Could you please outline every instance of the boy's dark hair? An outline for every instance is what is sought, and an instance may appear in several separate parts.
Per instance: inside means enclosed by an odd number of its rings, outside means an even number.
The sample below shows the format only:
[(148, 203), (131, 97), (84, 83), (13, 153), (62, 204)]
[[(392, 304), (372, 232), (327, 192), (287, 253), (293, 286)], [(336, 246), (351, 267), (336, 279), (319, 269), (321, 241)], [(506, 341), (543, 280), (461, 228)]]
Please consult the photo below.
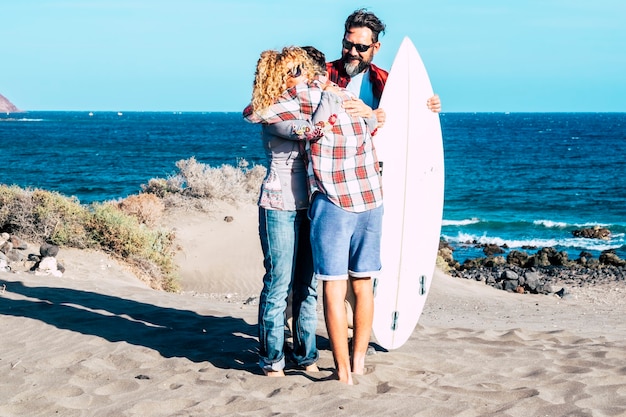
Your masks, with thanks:
[(344, 37), (353, 28), (364, 27), (369, 28), (372, 32), (372, 41), (377, 43), (379, 34), (384, 34), (386, 26), (375, 14), (364, 9), (358, 9), (351, 14), (345, 21), (345, 26)]
[(316, 48), (312, 46), (303, 46), (302, 49), (306, 51), (308, 56), (310, 57), (315, 65), (315, 69), (318, 74), (322, 75), (326, 75), (326, 59), (324, 54)]

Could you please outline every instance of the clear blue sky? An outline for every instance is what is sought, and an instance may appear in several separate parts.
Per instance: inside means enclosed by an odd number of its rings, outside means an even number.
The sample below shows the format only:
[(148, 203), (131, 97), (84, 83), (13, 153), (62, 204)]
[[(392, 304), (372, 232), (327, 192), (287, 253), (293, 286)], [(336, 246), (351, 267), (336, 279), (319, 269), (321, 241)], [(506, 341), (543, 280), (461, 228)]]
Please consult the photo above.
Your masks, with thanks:
[(380, 39), (383, 47), (373, 62), (388, 69), (404, 35), (411, 38), (426, 65), (435, 91), (442, 97), (445, 112), (524, 111), (626, 111), (626, 0), (534, 0), (514, 1), (492, 0), (387, 0), (379, 1), (323, 0), (310, 2), (275, 0), (17, 0), (3, 2), (0, 11), (0, 93), (24, 110), (239, 111), (249, 102), (255, 64), (261, 50), (292, 45), (312, 45), (326, 53), (328, 59), (339, 58), (344, 19), (356, 8), (367, 7), (387, 24), (387, 33)]

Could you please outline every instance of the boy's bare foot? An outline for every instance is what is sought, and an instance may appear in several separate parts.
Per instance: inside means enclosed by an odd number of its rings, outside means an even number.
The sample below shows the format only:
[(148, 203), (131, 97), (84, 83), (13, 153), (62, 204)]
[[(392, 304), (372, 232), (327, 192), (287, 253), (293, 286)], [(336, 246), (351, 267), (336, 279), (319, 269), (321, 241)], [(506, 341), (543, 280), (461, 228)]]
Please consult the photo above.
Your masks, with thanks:
[(340, 382), (342, 382), (348, 385), (354, 385), (353, 378), (352, 380), (352, 375), (349, 371), (347, 375), (345, 375), (339, 371), (337, 374), (339, 381)]
[(361, 355), (360, 358), (353, 358), (352, 363), (352, 372), (355, 374), (360, 375), (364, 375), (365, 373), (365, 357)]
[(273, 371), (263, 370), (264, 374), (269, 377), (283, 377), (285, 376), (284, 371), (280, 370), (281, 371)]
[(316, 363), (315, 363), (305, 366), (305, 372), (319, 372), (319, 369)]
[(374, 372), (375, 368), (374, 366), (365, 366), (362, 368), (353, 370), (353, 374), (360, 375), (367, 375)]

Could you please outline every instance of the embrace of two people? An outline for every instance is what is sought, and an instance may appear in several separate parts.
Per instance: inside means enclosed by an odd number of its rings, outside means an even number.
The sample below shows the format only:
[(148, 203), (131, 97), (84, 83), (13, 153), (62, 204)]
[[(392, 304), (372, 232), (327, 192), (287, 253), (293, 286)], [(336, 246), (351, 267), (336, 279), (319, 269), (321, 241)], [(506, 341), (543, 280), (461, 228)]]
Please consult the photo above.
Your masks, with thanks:
[[(318, 279), (323, 283), (324, 315), (338, 380), (353, 385), (352, 374), (365, 374), (365, 359), (371, 336), (374, 305), (372, 279), (381, 270), (380, 249), (383, 208), (382, 187), (373, 139), (378, 128), (384, 128), (385, 112), (378, 107), (388, 73), (371, 62), (380, 48), (379, 36), (386, 27), (375, 14), (361, 8), (346, 18), (341, 59), (327, 63), (324, 54), (313, 47), (286, 47), (281, 51), (267, 50), (262, 53), (257, 63), (251, 103), (244, 109), (243, 116), (248, 121), (262, 125), (262, 137), (268, 162), (268, 172), (262, 186), (259, 201), (259, 234), (264, 257), (265, 271), (258, 312), (259, 348), (259, 365), (267, 376), (283, 376), (286, 363), (285, 338), (285, 321), (290, 293), (293, 343), (289, 359), (307, 372), (316, 372), (319, 355), (316, 345)], [(349, 319), (345, 301), (349, 290), (354, 295), (353, 316)], [(425, 104), (434, 112), (440, 112), (440, 99), (435, 95)], [(353, 324), (352, 347), (349, 343), (349, 320)]]

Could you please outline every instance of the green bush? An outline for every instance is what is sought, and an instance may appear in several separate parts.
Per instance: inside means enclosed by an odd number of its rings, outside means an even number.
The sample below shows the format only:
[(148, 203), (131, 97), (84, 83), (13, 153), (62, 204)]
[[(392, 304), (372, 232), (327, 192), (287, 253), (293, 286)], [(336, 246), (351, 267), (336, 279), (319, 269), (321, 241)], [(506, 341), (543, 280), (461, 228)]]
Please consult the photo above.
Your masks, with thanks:
[(67, 246), (79, 248), (86, 248), (92, 246), (85, 228), (85, 224), (90, 216), (88, 209), (84, 206), (80, 204), (76, 198), (68, 198), (56, 193), (40, 190), (34, 190), (32, 195), (33, 203), (34, 224), (42, 235), (40, 240), (45, 240), (60, 246)]
[(81, 205), (77, 199), (65, 197), (58, 193), (35, 189), (22, 189), (18, 187), (0, 185), (0, 228), (4, 231), (19, 235), (25, 239), (36, 242), (46, 241), (62, 246), (69, 246), (83, 248), (90, 247), (84, 227), (85, 220), (89, 215), (87, 208)]
[(157, 223), (163, 209), (169, 206), (190, 205), (204, 209), (208, 203), (218, 200), (236, 204), (255, 202), (266, 171), (263, 166), (248, 167), (247, 161), (240, 159), (237, 167), (226, 165), (216, 168), (198, 162), (193, 158), (176, 162), (178, 172), (166, 179), (151, 179), (148, 184), (141, 186), (144, 193), (156, 196), (132, 196), (118, 202), (96, 203), (82, 206), (76, 197), (66, 197), (58, 193), (37, 189), (23, 189), (16, 186), (0, 185), (0, 231), (18, 235), (23, 239), (36, 243), (50, 242), (62, 247), (102, 249), (133, 267), (140, 277), (154, 288), (176, 291), (178, 287), (176, 276), (174, 232), (158, 228)]
[(155, 288), (173, 291), (177, 290), (174, 259), (174, 236), (172, 232), (146, 226), (135, 216), (123, 212), (115, 203), (101, 203), (88, 206), (81, 205), (75, 197), (65, 197), (58, 193), (37, 189), (24, 189), (14, 186), (0, 185), (0, 231), (17, 235), (28, 241), (40, 244), (44, 242), (53, 243), (61, 247), (89, 248), (100, 249), (125, 262), (136, 269), (140, 277)]
[[(97, 242), (99, 247), (122, 258), (130, 261), (133, 265), (138, 267), (142, 273), (146, 275), (151, 286), (168, 290), (176, 290), (174, 255), (174, 233), (170, 231), (165, 231), (158, 228), (151, 228), (140, 222), (138, 218), (132, 215), (124, 213), (117, 205), (110, 203), (97, 203), (92, 205), (91, 216), (87, 222), (86, 227), (90, 234), (92, 241)], [(153, 263), (157, 268), (150, 267)]]

